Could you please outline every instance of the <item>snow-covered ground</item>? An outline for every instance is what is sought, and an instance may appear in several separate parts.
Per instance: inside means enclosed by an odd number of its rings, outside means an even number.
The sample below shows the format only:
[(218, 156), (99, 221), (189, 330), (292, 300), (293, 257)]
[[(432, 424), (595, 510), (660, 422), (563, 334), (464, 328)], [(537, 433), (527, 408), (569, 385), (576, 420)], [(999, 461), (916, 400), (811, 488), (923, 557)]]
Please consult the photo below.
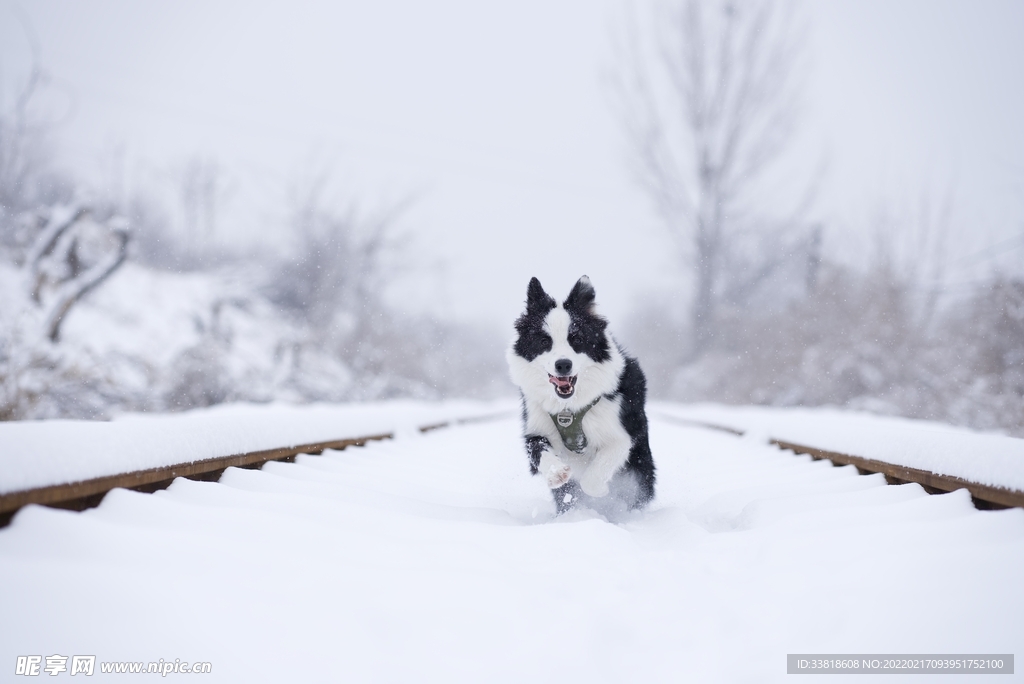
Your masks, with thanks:
[(651, 410), (669, 416), (736, 429), (765, 441), (773, 439), (925, 470), (935, 473), (959, 477), (976, 483), (1024, 491), (1024, 439), (976, 431), (935, 422), (883, 416), (829, 408), (778, 408), (772, 407), (658, 403)]
[(80, 514), (29, 506), (0, 535), (0, 665), (10, 678), (17, 655), (97, 655), (97, 661), (211, 661), (205, 681), (488, 682), (757, 682), (786, 680), (786, 653), (1013, 653), (1023, 641), (1024, 510), (977, 511), (964, 491), (929, 497), (918, 485), (886, 486), (881, 475), (867, 476), (778, 450), (759, 441), (652, 419), (651, 440), (660, 475), (657, 500), (647, 511), (613, 523), (581, 510), (555, 520), (549, 494), (539, 479), (529, 477), (515, 418), (418, 434), (407, 431), (391, 441), (264, 466), (262, 471), (228, 469), (218, 484), (180, 480), (153, 496), (115, 489), (98, 508)]

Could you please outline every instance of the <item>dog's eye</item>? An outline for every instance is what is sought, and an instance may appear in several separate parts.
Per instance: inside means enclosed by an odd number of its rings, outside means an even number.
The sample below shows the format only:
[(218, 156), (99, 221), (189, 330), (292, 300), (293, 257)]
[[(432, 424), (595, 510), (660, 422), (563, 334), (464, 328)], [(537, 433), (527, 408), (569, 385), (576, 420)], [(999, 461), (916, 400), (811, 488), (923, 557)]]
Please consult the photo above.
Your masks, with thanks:
[(529, 361), (546, 352), (551, 350), (553, 346), (553, 340), (550, 335), (540, 330), (535, 329), (520, 336), (515, 345), (515, 349), (516, 353)]
[(578, 325), (570, 325), (567, 337), (567, 342), (578, 354), (585, 343), (585, 337), (580, 329)]
[(600, 362), (610, 358), (608, 351), (608, 343), (604, 335), (605, 322), (601, 319), (593, 317), (574, 317), (570, 321), (567, 332), (567, 341), (572, 349), (579, 354), (585, 354), (594, 360)]

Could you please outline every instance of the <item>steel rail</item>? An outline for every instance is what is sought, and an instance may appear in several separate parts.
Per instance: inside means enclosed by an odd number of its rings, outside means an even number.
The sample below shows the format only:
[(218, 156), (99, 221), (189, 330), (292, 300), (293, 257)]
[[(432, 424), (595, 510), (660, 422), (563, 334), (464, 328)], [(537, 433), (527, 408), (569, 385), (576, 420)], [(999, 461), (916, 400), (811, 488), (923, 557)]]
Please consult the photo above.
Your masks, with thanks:
[[(975, 506), (980, 509), (997, 509), (1015, 507), (1024, 508), (1024, 491), (982, 484), (954, 476), (940, 474), (925, 470), (828, 450), (769, 437), (769, 443), (781, 449), (808, 456), (816, 460), (830, 460), (835, 466), (854, 465), (860, 474), (882, 473), (889, 484), (905, 484), (913, 482), (919, 484), (930, 494), (942, 494), (966, 488), (970, 493)], [(659, 413), (657, 418), (678, 424), (725, 432), (737, 436), (744, 436), (744, 431), (731, 427), (702, 421), (692, 420)]]
[[(228, 467), (255, 469), (270, 461), (293, 462), (298, 454), (320, 455), (326, 450), (342, 450), (351, 446), (362, 446), (369, 442), (394, 438), (394, 433), (388, 432), (357, 437), (302, 444), (187, 462), (118, 474), (0, 494), (0, 528), (8, 525), (16, 512), (26, 505), (33, 504), (78, 511), (97, 506), (108, 492), (116, 488), (121, 488), (150, 493), (167, 488), (176, 477), (215, 482)], [(421, 433), (452, 426), (500, 419), (513, 414), (504, 412), (447, 421), (417, 427)]]

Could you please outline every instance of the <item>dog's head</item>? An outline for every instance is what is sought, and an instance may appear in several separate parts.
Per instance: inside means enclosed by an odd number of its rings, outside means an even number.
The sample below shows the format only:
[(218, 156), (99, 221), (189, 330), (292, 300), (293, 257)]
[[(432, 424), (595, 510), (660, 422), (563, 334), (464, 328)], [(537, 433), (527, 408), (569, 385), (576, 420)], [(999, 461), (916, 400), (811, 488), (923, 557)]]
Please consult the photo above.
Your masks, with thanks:
[(618, 356), (616, 348), (606, 332), (607, 322), (594, 311), (595, 291), (588, 277), (582, 276), (561, 305), (546, 293), (537, 278), (531, 279), (527, 292), (526, 310), (516, 321), (515, 326), (518, 336), (510, 350), (509, 359), (514, 381), (525, 391), (550, 393), (549, 397), (566, 401), (580, 393), (586, 401), (614, 389), (614, 384), (608, 388), (607, 368), (597, 370)]

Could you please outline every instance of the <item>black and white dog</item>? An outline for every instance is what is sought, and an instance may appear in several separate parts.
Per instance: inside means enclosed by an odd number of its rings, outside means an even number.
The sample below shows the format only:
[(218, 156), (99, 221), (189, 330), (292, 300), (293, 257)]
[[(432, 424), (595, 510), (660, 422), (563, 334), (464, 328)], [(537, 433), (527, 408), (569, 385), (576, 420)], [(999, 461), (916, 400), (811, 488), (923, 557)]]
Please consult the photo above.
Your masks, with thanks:
[(640, 509), (654, 497), (655, 467), (650, 449), (645, 411), (646, 380), (636, 360), (626, 355), (606, 331), (607, 321), (594, 311), (595, 291), (586, 275), (577, 282), (561, 306), (545, 292), (537, 277), (529, 281), (526, 310), (514, 323), (518, 336), (506, 354), (512, 380), (521, 389), (524, 435), (531, 473), (543, 476), (552, 491), (559, 514), (582, 502), (597, 510)]

